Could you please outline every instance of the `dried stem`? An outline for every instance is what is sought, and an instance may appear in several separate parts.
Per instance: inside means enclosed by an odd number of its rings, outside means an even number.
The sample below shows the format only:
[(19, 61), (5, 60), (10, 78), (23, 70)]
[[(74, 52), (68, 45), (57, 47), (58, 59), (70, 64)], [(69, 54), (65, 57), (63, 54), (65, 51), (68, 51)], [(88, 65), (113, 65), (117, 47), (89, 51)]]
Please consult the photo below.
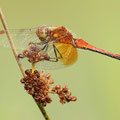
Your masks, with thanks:
[[(10, 34), (8, 30), (8, 28), (6, 22), (4, 18), (4, 17), (3, 13), (0, 7), (0, 18), (4, 28), (6, 32), (6, 34), (8, 38), (10, 44), (14, 55), (18, 64), (19, 67), (23, 76), (25, 76), (25, 73), (23, 68), (19, 60), (17, 51), (16, 50), (14, 43)], [(50, 120), (50, 119), (45, 110), (41, 105), (36, 103), (38, 106), (43, 115), (46, 120)]]
[(25, 74), (22, 66), (18, 58), (18, 55), (15, 47), (11, 36), (8, 30), (8, 28), (6, 22), (4, 18), (4, 16), (0, 7), (0, 18), (4, 28), (6, 32), (6, 34), (7, 36), (12, 49), (12, 50), (17, 62), (22, 74), (23, 74), (24, 77), (25, 75)]

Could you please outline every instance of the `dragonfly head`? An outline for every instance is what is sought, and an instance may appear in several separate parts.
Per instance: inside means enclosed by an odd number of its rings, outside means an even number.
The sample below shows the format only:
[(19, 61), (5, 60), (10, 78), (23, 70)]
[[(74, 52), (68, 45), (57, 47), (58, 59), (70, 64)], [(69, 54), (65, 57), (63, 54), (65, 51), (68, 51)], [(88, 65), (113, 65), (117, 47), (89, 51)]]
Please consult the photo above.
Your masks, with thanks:
[(45, 26), (41, 26), (43, 27), (39, 27), (36, 31), (36, 34), (41, 41), (45, 41), (47, 38), (47, 27)]

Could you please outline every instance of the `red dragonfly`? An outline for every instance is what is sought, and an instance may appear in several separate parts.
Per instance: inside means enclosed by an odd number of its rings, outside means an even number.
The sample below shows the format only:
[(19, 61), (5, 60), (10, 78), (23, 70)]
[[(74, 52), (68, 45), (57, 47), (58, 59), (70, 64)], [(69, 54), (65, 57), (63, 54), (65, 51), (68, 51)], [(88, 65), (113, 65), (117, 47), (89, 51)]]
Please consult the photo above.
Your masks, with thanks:
[[(78, 48), (95, 52), (111, 57), (116, 59), (120, 60), (120, 55), (105, 51), (101, 49), (95, 47), (89, 44), (82, 39), (76, 38), (64, 27), (63, 26), (59, 27), (43, 26), (41, 27), (40, 27), (32, 29), (28, 29), (12, 30), (8, 30), (12, 35), (16, 48), (19, 49), (26, 50), (29, 45), (30, 44), (34, 44), (40, 47), (42, 51), (44, 51), (48, 53), (51, 59), (49, 63), (49, 61), (39, 62), (37, 65), (38, 68), (47, 69), (58, 68), (61, 66), (68, 66), (72, 64), (77, 60), (78, 56), (77, 48)], [(6, 39), (7, 39), (5, 35), (6, 31), (2, 30), (1, 32), (0, 30), (0, 45), (7, 47), (10, 47), (9, 44)], [(26, 64), (25, 60), (24, 63)]]

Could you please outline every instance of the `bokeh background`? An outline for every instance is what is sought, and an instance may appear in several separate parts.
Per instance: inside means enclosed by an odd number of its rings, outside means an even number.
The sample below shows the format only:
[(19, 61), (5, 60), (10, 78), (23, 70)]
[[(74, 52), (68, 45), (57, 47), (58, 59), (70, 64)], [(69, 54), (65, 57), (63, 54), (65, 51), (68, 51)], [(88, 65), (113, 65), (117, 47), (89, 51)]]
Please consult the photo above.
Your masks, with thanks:
[[(13, 29), (26, 28), (38, 27), (43, 25), (64, 26), (71, 30), (78, 38), (80, 37), (93, 45), (100, 48), (120, 54), (120, 1), (118, 0), (53, 0), (0, 0), (0, 6), (3, 11), (9, 28)], [(67, 68), (62, 69), (58, 70), (46, 71), (52, 73), (52, 78), (54, 79), (56, 84), (67, 84), (74, 95), (78, 98), (77, 102), (72, 102), (68, 104), (62, 105), (60, 104), (57, 96), (52, 96), (53, 102), (46, 107), (48, 113), (52, 120), (74, 120), (72, 119), (81, 120), (120, 120), (120, 61), (98, 54), (83, 50), (79, 50), (79, 58), (77, 62), (73, 65)], [(12, 53), (10, 49), (0, 47), (0, 120), (44, 120), (44, 119), (31, 96), (30, 96), (24, 91), (23, 86), (20, 82), (22, 76)], [(2, 25), (0, 23), (0, 29), (3, 29)]]

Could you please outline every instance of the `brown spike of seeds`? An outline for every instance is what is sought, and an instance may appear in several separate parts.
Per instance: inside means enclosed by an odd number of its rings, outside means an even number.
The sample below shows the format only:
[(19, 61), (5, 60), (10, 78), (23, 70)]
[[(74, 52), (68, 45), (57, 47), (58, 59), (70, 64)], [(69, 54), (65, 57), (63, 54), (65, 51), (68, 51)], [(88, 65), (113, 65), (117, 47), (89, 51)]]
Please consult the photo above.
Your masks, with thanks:
[(25, 72), (26, 76), (25, 77), (21, 79), (21, 83), (25, 85), (24, 86), (25, 90), (29, 93), (28, 94), (32, 95), (36, 102), (40, 104), (44, 107), (48, 104), (46, 103), (51, 103), (52, 101), (52, 100), (49, 95), (50, 93), (57, 94), (58, 94), (61, 103), (64, 104), (67, 102), (74, 101), (78, 100), (77, 99), (75, 96), (71, 97), (71, 93), (72, 92), (68, 91), (68, 86), (65, 86), (61, 87), (61, 85), (57, 85), (51, 89), (50, 90), (50, 85), (54, 83), (55, 82), (51, 79), (51, 75), (50, 73), (46, 74), (45, 75), (44, 71), (39, 71), (35, 70), (33, 74), (32, 71), (32, 70), (27, 69)]
[(29, 47), (26, 51), (25, 49), (23, 53), (18, 55), (19, 58), (28, 58), (28, 60), (29, 62), (34, 64), (35, 63), (46, 60), (47, 61), (51, 60), (50, 59), (50, 56), (45, 52), (44, 52), (40, 49), (41, 48), (37, 46), (37, 44), (30, 43), (29, 46)]

